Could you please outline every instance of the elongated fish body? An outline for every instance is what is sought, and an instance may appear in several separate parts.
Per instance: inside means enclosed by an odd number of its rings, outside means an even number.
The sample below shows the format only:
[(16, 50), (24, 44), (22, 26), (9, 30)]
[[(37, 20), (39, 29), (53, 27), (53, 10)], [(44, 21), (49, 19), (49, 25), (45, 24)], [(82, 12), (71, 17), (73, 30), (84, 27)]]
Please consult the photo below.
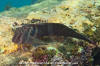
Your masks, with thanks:
[(87, 38), (83, 35), (80, 34), (76, 32), (72, 29), (62, 24), (58, 23), (40, 23), (38, 24), (26, 24), (21, 27), (16, 28), (14, 36), (12, 40), (14, 42), (20, 44), (25, 44), (29, 43), (27, 44), (32, 43), (30, 44), (34, 43), (32, 41), (36, 38), (40, 38), (46, 36), (59, 36), (57, 37), (61, 36), (68, 37), (72, 37), (84, 40), (89, 42), (90, 43), (94, 43), (94, 42)]

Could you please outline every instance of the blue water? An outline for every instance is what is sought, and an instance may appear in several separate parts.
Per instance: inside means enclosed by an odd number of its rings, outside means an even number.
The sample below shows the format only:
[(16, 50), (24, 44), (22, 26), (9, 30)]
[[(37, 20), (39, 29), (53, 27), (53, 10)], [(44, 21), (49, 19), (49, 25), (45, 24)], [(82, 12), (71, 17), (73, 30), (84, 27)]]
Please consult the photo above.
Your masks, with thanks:
[(14, 7), (18, 8), (26, 5), (30, 5), (33, 4), (39, 0), (0, 0), (0, 12), (5, 11), (5, 9), (8, 5), (10, 7)]

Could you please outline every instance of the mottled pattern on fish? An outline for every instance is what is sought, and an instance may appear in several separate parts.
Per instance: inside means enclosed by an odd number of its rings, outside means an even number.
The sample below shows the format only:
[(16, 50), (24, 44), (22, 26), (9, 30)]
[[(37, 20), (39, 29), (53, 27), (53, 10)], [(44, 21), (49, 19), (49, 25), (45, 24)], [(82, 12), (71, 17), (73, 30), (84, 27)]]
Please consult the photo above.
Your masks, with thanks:
[(89, 42), (90, 43), (95, 43), (83, 35), (80, 34), (76, 32), (72, 29), (62, 24), (58, 23), (40, 23), (38, 24), (25, 24), (21, 26), (23, 27), (20, 27), (16, 28), (15, 33), (13, 37), (12, 41), (19, 44), (31, 44), (35, 42), (33, 40), (36, 38), (40, 38), (46, 36), (58, 36), (56, 37), (64, 36), (65, 38), (70, 37), (72, 37), (84, 40)]

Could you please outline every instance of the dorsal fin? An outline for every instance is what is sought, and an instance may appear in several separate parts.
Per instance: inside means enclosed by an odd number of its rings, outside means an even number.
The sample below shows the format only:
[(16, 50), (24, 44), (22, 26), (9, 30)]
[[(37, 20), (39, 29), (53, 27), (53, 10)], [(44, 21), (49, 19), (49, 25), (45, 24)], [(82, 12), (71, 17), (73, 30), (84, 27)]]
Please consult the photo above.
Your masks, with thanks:
[(40, 19), (34, 19), (30, 20), (30, 23), (33, 24), (45, 23), (48, 23), (48, 20)]

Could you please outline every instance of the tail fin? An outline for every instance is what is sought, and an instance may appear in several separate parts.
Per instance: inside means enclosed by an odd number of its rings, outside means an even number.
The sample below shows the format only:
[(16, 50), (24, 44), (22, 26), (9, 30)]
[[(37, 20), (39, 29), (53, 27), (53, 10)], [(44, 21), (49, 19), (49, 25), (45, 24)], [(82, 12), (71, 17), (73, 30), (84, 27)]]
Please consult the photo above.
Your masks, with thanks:
[(95, 44), (96, 44), (96, 43), (88, 38), (84, 35), (80, 34), (76, 32), (75, 32), (71, 34), (71, 37), (73, 37), (84, 40), (90, 43)]

